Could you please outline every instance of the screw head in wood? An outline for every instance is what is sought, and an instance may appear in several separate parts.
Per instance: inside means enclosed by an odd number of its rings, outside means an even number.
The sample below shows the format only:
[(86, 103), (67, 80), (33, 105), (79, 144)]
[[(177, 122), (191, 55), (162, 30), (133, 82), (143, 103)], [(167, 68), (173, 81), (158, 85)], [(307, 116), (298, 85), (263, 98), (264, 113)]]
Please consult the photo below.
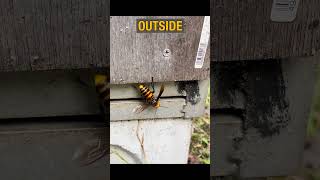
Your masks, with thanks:
[(170, 49), (164, 49), (163, 54), (164, 57), (169, 57), (171, 53)]

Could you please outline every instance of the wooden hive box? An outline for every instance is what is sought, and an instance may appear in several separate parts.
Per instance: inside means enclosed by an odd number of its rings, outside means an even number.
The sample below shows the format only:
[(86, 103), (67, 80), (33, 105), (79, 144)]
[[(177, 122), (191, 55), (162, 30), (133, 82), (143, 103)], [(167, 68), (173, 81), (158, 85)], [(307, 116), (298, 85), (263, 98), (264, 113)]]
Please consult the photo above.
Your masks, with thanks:
[[(211, 0), (210, 10), (211, 16), (211, 23), (212, 61), (247, 60), (269, 59), (295, 57), (308, 56), (314, 55), (320, 48), (320, 12), (319, 14), (320, 2), (317, 0), (296, 0), (282, 1), (288, 6), (279, 7), (274, 4), (282, 2), (275, 0), (266, 0), (259, 2), (251, 0), (233, 1), (235, 0)], [(296, 13), (294, 13), (288, 8), (292, 8)], [(296, 4), (291, 7), (290, 3)], [(282, 10), (279, 15), (278, 9)]]
[[(157, 17), (155, 19), (184, 19), (185, 29), (183, 33), (136, 33), (136, 19), (150, 19), (155, 17), (118, 17), (114, 16), (110, 18), (110, 25), (111, 29), (110, 36), (111, 41), (110, 54), (111, 102), (110, 118), (111, 122), (110, 142), (114, 149), (115, 153), (111, 153), (111, 163), (174, 163), (182, 164), (187, 162), (191, 133), (191, 118), (203, 115), (205, 99), (207, 95), (209, 83), (209, 70), (210, 59), (209, 51), (208, 49), (202, 69), (195, 69), (194, 66), (201, 34), (203, 27), (204, 17)], [(133, 85), (139, 83), (143, 83), (149, 86), (153, 76), (155, 84), (155, 91), (156, 97), (161, 83), (165, 85), (165, 90), (160, 101), (162, 105), (169, 108), (159, 108), (156, 113), (154, 108), (150, 108), (138, 114), (133, 111), (138, 105), (142, 103), (141, 96), (137, 90)], [(123, 158), (117, 157), (117, 154), (122, 154)], [(168, 50), (169, 54), (164, 54)], [(124, 158), (128, 162), (123, 162)]]
[(212, 116), (211, 127), (211, 134), (210, 138), (213, 143), (211, 147), (211, 176), (238, 176), (244, 178), (276, 176), (287, 176), (295, 174), (301, 166), (302, 162), (307, 124), (310, 111), (320, 56), (295, 58), (280, 60), (238, 61), (231, 61), (220, 63), (216, 63), (212, 68), (213, 79), (211, 80), (211, 84), (220, 84), (220, 86), (213, 86), (211, 99), (215, 99), (211, 103), (211, 112)]
[[(212, 57), (211, 67), (212, 101), (211, 108), (213, 120), (211, 124), (211, 176), (236, 176), (240, 178), (275, 176), (285, 176), (295, 174), (300, 166), (303, 154), (304, 140), (315, 80), (316, 67), (319, 62), (320, 35), (319, 16), (320, 2), (315, 0), (304, 1), (290, 0), (286, 1), (270, 0), (259, 1), (249, 0), (236, 1), (232, 0), (211, 0), (211, 53)], [(296, 3), (292, 7), (290, 3)], [(281, 14), (276, 10), (282, 10)]]
[(68, 1), (61, 0), (46, 2), (39, 0), (32, 0), (27, 2), (22, 0), (10, 1), (1, 1), (0, 20), (1, 24), (0, 31), (0, 84), (0, 127), (1, 131), (0, 152), (3, 156), (0, 161), (3, 170), (1, 175), (1, 179), (106, 179), (108, 175), (107, 156), (89, 166), (83, 167), (72, 160), (76, 152), (88, 142), (102, 138), (108, 139), (109, 130), (107, 123), (100, 121), (97, 117), (99, 110), (93, 79), (95, 69), (106, 67), (109, 63), (109, 1)]

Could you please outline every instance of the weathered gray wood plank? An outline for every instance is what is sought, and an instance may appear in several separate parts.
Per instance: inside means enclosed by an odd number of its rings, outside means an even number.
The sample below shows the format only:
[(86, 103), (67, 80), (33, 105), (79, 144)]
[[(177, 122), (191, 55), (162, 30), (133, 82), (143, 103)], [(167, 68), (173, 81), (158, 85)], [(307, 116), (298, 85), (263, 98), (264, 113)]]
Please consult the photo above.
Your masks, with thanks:
[[(212, 64), (213, 78), (211, 83), (219, 86), (213, 88), (212, 98), (213, 122), (211, 141), (214, 144), (211, 149), (213, 168), (212, 166), (213, 175), (219, 175), (219, 172), (224, 173), (230, 173), (229, 175), (241, 176), (241, 178), (275, 176), (285, 176), (295, 173), (301, 164), (301, 160), (304, 146), (304, 137), (306, 133), (306, 124), (308, 119), (315, 80), (316, 67), (319, 62), (319, 56), (312, 57), (292, 58), (281, 60), (273, 60), (226, 62), (218, 62)], [(231, 148), (223, 149), (222, 143), (228, 143), (223, 140), (232, 131), (231, 128), (225, 128), (226, 132), (219, 131), (217, 124), (222, 118), (216, 117), (219, 113), (231, 116), (235, 116), (239, 118), (241, 122), (241, 129), (242, 136), (234, 140)], [(225, 152), (233, 152), (229, 154), (225, 154)]]
[[(164, 96), (168, 99), (172, 98), (173, 99), (179, 97), (180, 99), (184, 99), (185, 103), (182, 110), (185, 118), (189, 118), (203, 116), (205, 108), (205, 103), (207, 96), (209, 88), (209, 79), (206, 80), (197, 81), (189, 82), (173, 82), (159, 83), (155, 83), (155, 96), (158, 96), (159, 91), (160, 87), (159, 88), (160, 84), (164, 84), (165, 88), (164, 92), (160, 99), (161, 104)], [(129, 85), (124, 85), (112, 85), (110, 90), (111, 94), (111, 100), (123, 100), (124, 103), (126, 99), (135, 98), (142, 98), (139, 91), (131, 84)], [(129, 109), (124, 111), (133, 111)], [(168, 107), (174, 106), (176, 105), (171, 105)], [(118, 114), (121, 116), (122, 114)], [(162, 118), (161, 116), (158, 117)], [(113, 106), (110, 107), (113, 108)]]
[(73, 71), (37, 72), (4, 72), (0, 73), (0, 119), (13, 118), (39, 117), (56, 116), (81, 115), (99, 114), (98, 98), (95, 89), (93, 79), (93, 73), (84, 70), (82, 71)]
[[(136, 98), (141, 98), (141, 94), (140, 94), (139, 90), (132, 85), (124, 85), (120, 84), (122, 85), (111, 85), (110, 88), (110, 98), (113, 99), (117, 99)], [(180, 96), (186, 96), (186, 92), (185, 91), (179, 92), (178, 89), (178, 85), (173, 82), (167, 82), (162, 84), (166, 85), (165, 86), (165, 89), (161, 97)], [(158, 94), (162, 83), (155, 83), (155, 95), (157, 96)], [(151, 88), (151, 85), (149, 84), (145, 84), (150, 88)]]
[(0, 2), (0, 15), (0, 71), (14, 71), (37, 70), (62, 69), (87, 68), (96, 67), (104, 67), (108, 64), (109, 58), (109, 0), (104, 1), (96, 0), (92, 1), (80, 0), (56, 0), (52, 1), (32, 0), (28, 1), (20, 0), (4, 0)]
[[(110, 145), (117, 145), (130, 152), (137, 158), (144, 163), (151, 164), (186, 164), (188, 159), (192, 128), (192, 123), (191, 119), (173, 118), (169, 118), (167, 119), (150, 120), (132, 121), (118, 121), (110, 123)], [(114, 160), (113, 155), (110, 156), (111, 163), (120, 163)], [(141, 147), (141, 142), (143, 138), (143, 150)]]
[(80, 180), (101, 179), (109, 179), (110, 175), (110, 166), (108, 166), (109, 157), (106, 156), (90, 165), (82, 167), (77, 161), (73, 161), (73, 156), (79, 149), (83, 149), (85, 144), (88, 142), (98, 142), (99, 139), (105, 138), (109, 141), (109, 129), (102, 123), (85, 123), (81, 122), (68, 123), (48, 122), (47, 119), (42, 119), (47, 123), (33, 123), (31, 126), (30, 123), (22, 123), (2, 124), (1, 126), (0, 139), (0, 152), (2, 155), (0, 162), (2, 168), (1, 179), (24, 179), (26, 180), (41, 179), (53, 180), (58, 179)]
[(320, 49), (320, 28), (319, 24), (320, 18), (320, 1), (316, 0), (300, 1), (297, 13), (296, 19), (291, 22), (280, 23), (271, 21), (270, 17), (272, 4), (273, 0), (256, 1), (248, 0), (237, 1), (231, 0), (211, 0), (211, 53), (214, 61), (239, 60), (269, 59), (272, 58), (282, 58), (300, 56), (310, 56)]
[[(184, 18), (185, 22), (185, 33), (136, 33), (136, 19), (141, 18), (148, 18), (146, 17), (139, 17), (111, 17), (110, 22), (110, 72), (111, 84), (120, 84), (144, 82), (150, 82), (153, 76), (155, 82), (191, 80), (195, 80), (204, 79), (209, 76), (209, 50), (207, 50), (204, 67), (201, 69), (195, 69), (194, 66), (197, 50), (200, 38), (204, 17), (156, 17), (159, 18)], [(172, 52), (171, 53), (168, 58), (163, 56), (163, 50), (168, 49)]]
[(166, 107), (161, 107), (157, 110), (151, 106), (150, 106), (146, 109), (140, 113), (134, 111), (139, 107), (139, 106), (144, 104), (144, 102), (140, 100), (119, 100), (111, 101), (110, 104), (110, 120), (113, 121), (127, 120), (144, 119), (168, 118), (179, 118), (184, 117), (184, 113), (182, 112), (183, 108), (186, 104), (186, 102), (184, 98), (169, 98), (167, 99), (162, 99), (160, 103), (161, 103), (161, 106), (165, 106)]
[[(186, 100), (187, 98), (187, 103), (185, 107), (184, 106), (185, 118), (189, 118), (198, 117), (204, 116), (205, 112), (206, 99), (208, 94), (210, 83), (209, 84), (209, 79), (205, 80), (198, 81), (198, 85), (197, 89), (194, 89), (190, 92), (191, 91), (187, 90), (187, 95)], [(198, 92), (198, 93), (195, 92), (199, 91)]]
[(211, 123), (211, 141), (213, 145), (211, 147), (211, 164), (212, 164), (210, 172), (211, 176), (226, 176), (236, 174), (238, 170), (237, 164), (234, 162), (232, 162), (233, 155), (236, 153), (236, 147), (235, 143), (237, 138), (242, 138), (242, 122), (241, 118), (230, 114), (220, 114), (216, 113), (218, 114), (214, 114), (212, 118), (215, 119)]
[[(282, 97), (289, 103), (287, 111), (277, 109), (273, 115), (271, 112), (267, 122), (279, 122), (279, 120), (286, 123), (279, 132), (271, 137), (262, 137), (257, 134), (258, 128), (248, 127), (243, 140), (241, 143), (242, 145), (240, 153), (245, 160), (240, 163), (240, 176), (245, 177), (280, 176), (286, 176), (296, 173), (302, 164), (304, 145), (308, 119), (311, 108), (312, 101), (312, 97), (314, 93), (316, 74), (320, 56), (318, 55), (313, 57), (295, 58), (291, 58), (281, 62), (283, 80), (285, 87), (285, 97)], [(246, 123), (244, 127), (254, 120), (257, 124), (262, 120), (257, 118), (251, 120), (248, 117), (244, 122)], [(273, 101), (269, 106), (275, 107), (277, 102), (282, 100), (277, 98), (277, 101)], [(250, 106), (256, 110), (252, 114), (257, 114), (259, 107)], [(283, 116), (282, 118), (278, 118), (279, 114)], [(259, 97), (260, 102), (264, 97)], [(260, 162), (258, 166), (257, 166), (256, 162)], [(247, 111), (247, 115), (251, 112)], [(268, 107), (263, 110), (266, 111)]]

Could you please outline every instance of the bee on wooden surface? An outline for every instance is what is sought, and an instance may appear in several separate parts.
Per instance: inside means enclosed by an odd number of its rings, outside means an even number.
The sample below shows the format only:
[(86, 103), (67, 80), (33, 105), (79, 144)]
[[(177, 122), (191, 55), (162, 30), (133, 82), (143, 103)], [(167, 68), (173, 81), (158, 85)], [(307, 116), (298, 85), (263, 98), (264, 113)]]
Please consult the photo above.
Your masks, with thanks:
[[(153, 91), (150, 90), (147, 86), (143, 84), (139, 84), (138, 87), (139, 90), (146, 103), (145, 102), (144, 106), (139, 106), (133, 110), (137, 113), (141, 112), (151, 105), (152, 106), (155, 108), (159, 108), (160, 106), (160, 101), (159, 100), (164, 91), (164, 86), (162, 83), (160, 90), (159, 94), (158, 94), (157, 98), (155, 98), (154, 93), (155, 92), (154, 90), (153, 77), (152, 80), (152, 84), (151, 84)], [(163, 106), (161, 106), (161, 107), (165, 107)]]

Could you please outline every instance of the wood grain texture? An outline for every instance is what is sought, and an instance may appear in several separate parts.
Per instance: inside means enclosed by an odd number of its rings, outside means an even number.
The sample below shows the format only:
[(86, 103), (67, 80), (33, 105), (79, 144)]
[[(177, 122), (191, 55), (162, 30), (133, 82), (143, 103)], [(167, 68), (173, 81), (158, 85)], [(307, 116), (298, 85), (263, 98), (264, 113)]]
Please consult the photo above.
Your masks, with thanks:
[[(140, 92), (131, 85), (112, 85), (110, 90), (111, 94), (111, 121), (116, 120), (148, 119), (165, 118), (172, 118), (183, 117), (187, 119), (195, 117), (200, 117), (204, 115), (205, 111), (205, 105), (208, 92), (209, 88), (209, 80), (201, 80), (196, 83), (188, 82), (183, 83), (183, 86), (180, 81), (175, 83), (171, 82), (162, 83), (165, 87), (164, 92), (160, 99), (160, 104), (162, 104), (155, 115), (155, 108), (150, 107), (149, 109), (140, 114), (132, 113), (132, 110), (140, 104), (144, 104), (144, 100), (141, 99), (142, 98)], [(160, 83), (155, 83), (155, 95), (158, 96)], [(131, 99), (141, 98), (138, 100), (133, 100)], [(161, 107), (162, 105), (169, 108)]]
[[(319, 62), (319, 55), (311, 57), (293, 58), (281, 60), (237, 61), (220, 62), (212, 63), (213, 77), (211, 83), (220, 85), (212, 89), (211, 98), (215, 101), (211, 101), (212, 113), (211, 141), (215, 145), (211, 147), (211, 159), (213, 175), (233, 175), (243, 179), (255, 177), (286, 176), (294, 174), (301, 164), (303, 152), (306, 130), (306, 124), (308, 119), (315, 82), (317, 66)], [(218, 123), (223, 121), (223, 117), (218, 115), (235, 116), (241, 121), (240, 131), (243, 135), (233, 138), (232, 149), (228, 144), (232, 139), (232, 135), (228, 142), (225, 137), (234, 130), (233, 126), (219, 128)]]
[(272, 22), (270, 19), (272, 4), (273, 0), (256, 1), (248, 0), (237, 1), (231, 0), (211, 0), (211, 52), (213, 61), (242, 60), (281, 58), (301, 56), (309, 56), (320, 50), (320, 27), (319, 23), (320, 19), (320, 1), (316, 0), (300, 1), (297, 13), (296, 19), (291, 22), (282, 23)]
[(4, 0), (0, 2), (1, 9), (0, 10), (0, 71), (19, 71), (40, 70), (63, 69), (88, 68), (95, 67), (103, 67), (108, 64), (109, 56), (109, 1), (93, 0), (94, 1), (82, 0), (55, 0), (51, 1), (33, 0), (28, 1), (18, 0)]
[[(201, 33), (204, 17), (181, 17), (173, 16), (176, 18), (183, 18), (185, 22), (185, 32), (181, 33), (136, 33), (136, 19), (147, 18), (142, 16), (128, 17), (124, 17), (120, 16), (114, 17), (111, 16), (110, 21), (110, 70), (111, 84), (122, 84), (144, 82), (150, 82), (153, 76), (155, 82), (166, 81), (172, 81), (195, 80), (204, 79), (209, 76), (209, 50), (207, 50), (204, 67), (201, 69), (195, 69), (194, 66), (196, 55)], [(170, 57), (163, 57), (163, 51), (168, 48), (171, 52)], [(160, 19), (174, 18), (173, 17), (156, 17)]]
[[(112, 100), (117, 99), (137, 98), (141, 98), (141, 94), (138, 89), (131, 85), (124, 85), (120, 84), (122, 85), (111, 85), (110, 90), (110, 97)], [(165, 83), (154, 83), (155, 89), (155, 95), (157, 96), (160, 90), (161, 85), (163, 84), (165, 85), (165, 89), (161, 97), (184, 97), (186, 96), (186, 92), (185, 91), (179, 92), (178, 89), (178, 85), (173, 82), (167, 82)], [(151, 85), (147, 84), (145, 85), (151, 88)]]
[(221, 113), (215, 113), (211, 119), (215, 119), (211, 122), (211, 142), (214, 142), (214, 145), (212, 146), (210, 160), (212, 164), (210, 171), (211, 176), (226, 176), (231, 175), (237, 173), (238, 168), (235, 162), (232, 162), (231, 160), (236, 152), (236, 147), (235, 143), (236, 139), (242, 137), (242, 122), (241, 118), (233, 115)]
[(79, 121), (75, 122), (47, 122), (48, 118), (43, 118), (42, 121), (46, 123), (37, 122), (33, 123), (1, 123), (0, 142), (0, 151), (2, 155), (0, 162), (2, 168), (1, 179), (23, 179), (27, 180), (42, 179), (50, 180), (61, 179), (75, 180), (110, 179), (110, 166), (108, 166), (109, 157), (106, 156), (90, 165), (83, 167), (76, 162), (72, 160), (74, 154), (77, 150), (81, 149), (86, 142), (106, 137), (109, 135), (109, 129), (102, 123), (87, 122), (83, 122)]
[(92, 115), (100, 113), (98, 102), (98, 98), (95, 90), (92, 73), (84, 70), (80, 71), (68, 72), (63, 71), (47, 72), (4, 72), (0, 73), (0, 121), (9, 118), (23, 118), (38, 117), (59, 116), (82, 115)]
[(125, 120), (125, 121), (137, 119), (141, 120), (150, 119), (148, 120), (153, 119), (155, 120), (159, 118), (180, 118), (184, 117), (183, 109), (186, 104), (186, 102), (184, 98), (168, 98), (160, 100), (161, 106), (165, 106), (166, 107), (161, 107), (157, 109), (151, 106), (139, 113), (134, 111), (140, 106), (145, 104), (144, 101), (140, 100), (119, 100), (111, 101), (110, 104), (110, 121), (121, 121)]

